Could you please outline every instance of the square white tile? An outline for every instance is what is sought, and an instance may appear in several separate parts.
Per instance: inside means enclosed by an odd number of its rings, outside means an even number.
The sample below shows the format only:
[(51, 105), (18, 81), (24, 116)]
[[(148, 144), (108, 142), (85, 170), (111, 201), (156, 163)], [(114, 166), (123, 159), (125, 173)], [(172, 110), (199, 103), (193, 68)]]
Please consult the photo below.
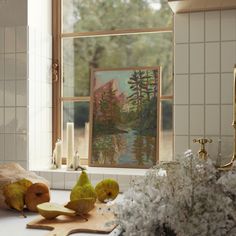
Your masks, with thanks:
[(104, 179), (103, 174), (95, 174), (91, 173), (91, 180), (90, 180), (93, 186), (97, 186), (95, 185)]
[(17, 160), (23, 161), (27, 161), (27, 135), (21, 135), (17, 134), (16, 137), (16, 154)]
[(5, 160), (17, 161), (16, 160), (16, 147), (15, 134), (5, 134)]
[(52, 173), (51, 172), (41, 171), (40, 170), (39, 175), (44, 178), (48, 181), (49, 181), (51, 188), (52, 186)]
[(188, 98), (189, 88), (188, 90), (189, 82), (188, 75), (177, 75), (175, 76), (174, 89), (174, 103), (177, 104), (188, 104)]
[(3, 161), (4, 159), (4, 141), (5, 143), (4, 138), (4, 134), (0, 134), (0, 161)]
[(204, 44), (202, 43), (197, 43), (195, 44), (191, 44), (190, 47), (190, 73), (204, 73)]
[(205, 33), (205, 38), (207, 42), (212, 41), (220, 41), (220, 12), (218, 11), (210, 11), (205, 13), (205, 28), (206, 26)]
[(4, 104), (4, 95), (5, 91), (4, 93), (5, 90), (4, 81), (0, 81), (0, 108), (2, 106), (3, 108)]
[(5, 59), (4, 54), (1, 54), (0, 52), (0, 80), (4, 80), (4, 74), (5, 74), (4, 72), (5, 68), (4, 70), (5, 64)]
[(5, 49), (4, 40), (5, 35), (4, 37), (5, 31), (4, 27), (0, 27), (0, 53), (4, 53)]
[(5, 117), (4, 112), (4, 108), (2, 107), (0, 107), (0, 133), (4, 133), (5, 129), (5, 122), (4, 121)]
[(189, 122), (188, 115), (188, 106), (186, 105), (175, 105), (174, 108), (174, 131), (175, 135), (188, 135), (188, 126)]
[(28, 41), (27, 32), (27, 27), (25, 26), (20, 26), (16, 28), (16, 52), (27, 52), (27, 39)]
[(130, 186), (130, 177), (131, 179), (130, 175), (118, 175), (118, 181), (117, 179), (119, 186), (119, 190), (120, 192), (124, 192), (128, 190)]
[(19, 133), (27, 133), (27, 108), (25, 107), (17, 107), (16, 110), (16, 124), (17, 122), (16, 128), (16, 132)]
[(214, 161), (216, 162), (217, 161), (220, 165), (218, 158), (218, 153), (220, 150), (219, 136), (213, 136), (207, 135), (206, 138), (210, 138), (212, 141), (212, 143), (207, 144), (207, 151), (209, 155), (209, 158)]
[(234, 42), (222, 42), (221, 45), (221, 72), (233, 72), (234, 65), (236, 64), (236, 41), (232, 41)]
[(175, 43), (187, 43), (189, 40), (189, 14), (185, 14), (187, 13), (183, 14), (175, 14), (174, 17), (174, 25)]
[(220, 79), (219, 74), (206, 74), (205, 77), (205, 99), (206, 104), (219, 104), (220, 102)]
[(14, 53), (15, 51), (15, 27), (6, 27), (5, 30), (5, 53)]
[(233, 106), (231, 105), (222, 105), (221, 108), (221, 134), (224, 135), (232, 135), (234, 134), (234, 130), (232, 126), (233, 116)]
[(117, 175), (105, 174), (103, 175), (103, 179), (113, 179), (117, 181)]
[(182, 156), (185, 151), (189, 149), (188, 144), (188, 136), (175, 136), (174, 139), (174, 157), (177, 158), (178, 156)]
[(188, 49), (188, 44), (177, 44), (175, 47), (175, 74), (183, 74), (188, 73), (189, 62)]
[(5, 108), (5, 133), (15, 133), (16, 131), (16, 119), (15, 108)]
[(207, 73), (218, 72), (220, 71), (220, 43), (206, 43), (205, 48), (206, 46), (206, 71)]
[(195, 13), (190, 13), (190, 42), (203, 42), (204, 40), (204, 12), (199, 12)]
[(16, 75), (15, 72), (16, 74), (16, 65), (15, 54), (11, 53), (12, 54), (5, 54), (5, 60), (4, 64), (5, 63), (4, 67), (5, 77), (6, 80), (14, 80)]
[(27, 106), (27, 80), (17, 80), (16, 83), (16, 106)]
[(221, 75), (221, 103), (224, 104), (232, 104), (233, 102), (233, 82), (234, 78), (233, 73), (225, 73)]
[(16, 77), (20, 79), (26, 79), (28, 77), (27, 70), (28, 66), (27, 65), (27, 54), (25, 53), (16, 53)]
[(65, 173), (65, 189), (70, 190), (74, 187), (77, 181), (77, 174), (75, 173)]
[(221, 148), (222, 152), (222, 164), (226, 164), (226, 163), (230, 162), (233, 155), (234, 143), (234, 138), (233, 136), (229, 137), (224, 137), (223, 135), (222, 140), (222, 150)]
[(52, 175), (52, 188), (55, 189), (65, 189), (65, 178), (64, 173), (60, 172), (53, 172)]
[(195, 75), (190, 75), (190, 104), (203, 104), (204, 102), (204, 75), (202, 74), (193, 74)]
[(204, 135), (204, 107), (200, 105), (192, 105), (194, 106), (190, 106), (190, 134), (193, 135)]
[(211, 135), (219, 135), (220, 129), (220, 109), (218, 105), (207, 105), (205, 109), (206, 109), (206, 129), (205, 127), (206, 136)]
[(221, 14), (221, 39), (222, 41), (227, 40), (236, 40), (236, 10), (234, 9), (235, 10), (230, 10), (222, 11)]
[(5, 106), (15, 106), (15, 81), (13, 80), (11, 81), (5, 81)]

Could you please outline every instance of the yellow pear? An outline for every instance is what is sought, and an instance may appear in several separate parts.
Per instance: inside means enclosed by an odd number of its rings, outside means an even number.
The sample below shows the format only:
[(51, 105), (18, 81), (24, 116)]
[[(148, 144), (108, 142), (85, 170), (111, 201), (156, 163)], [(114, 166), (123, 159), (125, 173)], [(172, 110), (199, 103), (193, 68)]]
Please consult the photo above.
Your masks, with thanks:
[(32, 183), (32, 182), (26, 179), (22, 179), (22, 180), (12, 183), (8, 184), (3, 187), (3, 196), (4, 194), (6, 204), (10, 207), (15, 209), (19, 211), (22, 211), (24, 207), (24, 197), (28, 187), (33, 184)]
[(76, 184), (73, 188), (70, 195), (70, 200), (72, 201), (77, 200), (83, 198), (94, 198), (96, 201), (96, 193), (94, 187), (92, 186), (87, 174), (85, 171), (82, 171), (82, 172)]
[(56, 203), (52, 203), (46, 202), (47, 203), (38, 204), (37, 207), (39, 214), (43, 216), (44, 218), (49, 219), (53, 219), (60, 215), (73, 216), (77, 215), (75, 214), (77, 213), (73, 210), (67, 208), (61, 205)]
[(65, 207), (73, 210), (76, 211), (77, 214), (81, 215), (86, 214), (93, 209), (95, 205), (95, 201), (97, 201), (93, 198), (82, 198), (77, 200), (76, 200), (68, 202), (68, 203)]
[(95, 189), (97, 196), (98, 200), (102, 202), (105, 202), (110, 200), (114, 200), (117, 196), (119, 192), (119, 187), (118, 182), (112, 179), (104, 179), (96, 185)]

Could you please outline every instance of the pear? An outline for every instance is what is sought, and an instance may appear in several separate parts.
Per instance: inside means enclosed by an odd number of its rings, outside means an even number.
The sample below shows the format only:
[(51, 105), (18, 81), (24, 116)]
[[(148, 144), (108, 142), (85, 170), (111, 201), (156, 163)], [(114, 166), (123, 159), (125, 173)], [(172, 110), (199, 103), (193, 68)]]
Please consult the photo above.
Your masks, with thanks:
[(86, 214), (93, 209), (95, 205), (95, 201), (97, 201), (93, 198), (82, 198), (77, 200), (76, 200), (68, 202), (68, 203), (65, 207), (73, 210), (76, 211), (77, 214), (82, 215)]
[(10, 207), (22, 212), (25, 204), (24, 201), (25, 194), (28, 188), (28, 187), (32, 185), (32, 182), (26, 179), (22, 179), (22, 180), (12, 183), (8, 184), (3, 187), (3, 196), (4, 194), (6, 204)]
[(38, 211), (40, 215), (41, 215), (45, 218), (51, 220), (49, 219), (53, 219), (60, 215), (73, 216), (77, 215), (75, 214), (77, 213), (73, 210), (67, 208), (59, 204), (55, 203), (54, 203), (44, 202), (46, 203), (38, 204), (37, 207)]
[(117, 196), (119, 192), (119, 187), (118, 182), (112, 179), (104, 179), (96, 185), (95, 189), (97, 196), (97, 197), (100, 202), (105, 202), (110, 200), (114, 200)]
[(96, 193), (94, 187), (92, 186), (87, 174), (85, 171), (82, 171), (82, 172), (76, 184), (73, 188), (70, 195), (70, 199), (71, 201), (78, 200), (82, 198), (94, 198), (96, 201)]

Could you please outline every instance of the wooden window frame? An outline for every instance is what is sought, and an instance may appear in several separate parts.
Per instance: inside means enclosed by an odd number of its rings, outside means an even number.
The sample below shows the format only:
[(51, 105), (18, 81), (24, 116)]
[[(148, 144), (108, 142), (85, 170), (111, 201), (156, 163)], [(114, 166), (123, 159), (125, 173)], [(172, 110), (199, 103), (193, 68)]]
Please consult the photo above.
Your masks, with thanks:
[[(62, 105), (61, 105), (63, 101), (72, 102), (80, 102), (84, 101), (89, 102), (90, 100), (90, 96), (76, 97), (62, 97), (62, 83), (61, 78), (62, 74), (61, 55), (62, 50), (61, 47), (61, 42), (63, 38), (78, 38), (93, 37), (110, 36), (131, 35), (149, 33), (168, 33), (173, 32), (173, 27), (158, 28), (154, 28), (132, 29), (121, 29), (104, 31), (104, 30), (99, 31), (74, 33), (62, 33), (62, 0), (52, 0), (52, 35), (53, 33), (52, 46), (52, 79), (53, 83), (52, 90), (52, 148), (54, 148), (54, 144), (56, 143), (57, 139), (62, 137), (62, 132), (61, 128), (62, 120)], [(173, 101), (173, 95), (167, 96), (161, 94), (160, 98), (160, 102), (166, 100)], [(66, 164), (66, 160), (64, 157), (63, 163)]]

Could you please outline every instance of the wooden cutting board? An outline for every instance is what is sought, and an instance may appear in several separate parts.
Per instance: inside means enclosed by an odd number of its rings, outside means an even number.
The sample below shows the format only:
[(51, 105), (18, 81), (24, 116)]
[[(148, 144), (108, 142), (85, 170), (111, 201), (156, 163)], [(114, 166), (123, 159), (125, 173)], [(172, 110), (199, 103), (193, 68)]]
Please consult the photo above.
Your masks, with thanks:
[(34, 220), (27, 224), (27, 228), (38, 229), (43, 229), (52, 230), (45, 236), (66, 236), (71, 234), (81, 232), (86, 233), (110, 233), (116, 226), (116, 224), (106, 225), (106, 223), (115, 220), (113, 213), (109, 212), (98, 211), (97, 208), (102, 206), (98, 205), (87, 215), (88, 221), (87, 221), (79, 216), (71, 216), (73, 217), (65, 216), (58, 216), (56, 219), (48, 220), (40, 216)]

